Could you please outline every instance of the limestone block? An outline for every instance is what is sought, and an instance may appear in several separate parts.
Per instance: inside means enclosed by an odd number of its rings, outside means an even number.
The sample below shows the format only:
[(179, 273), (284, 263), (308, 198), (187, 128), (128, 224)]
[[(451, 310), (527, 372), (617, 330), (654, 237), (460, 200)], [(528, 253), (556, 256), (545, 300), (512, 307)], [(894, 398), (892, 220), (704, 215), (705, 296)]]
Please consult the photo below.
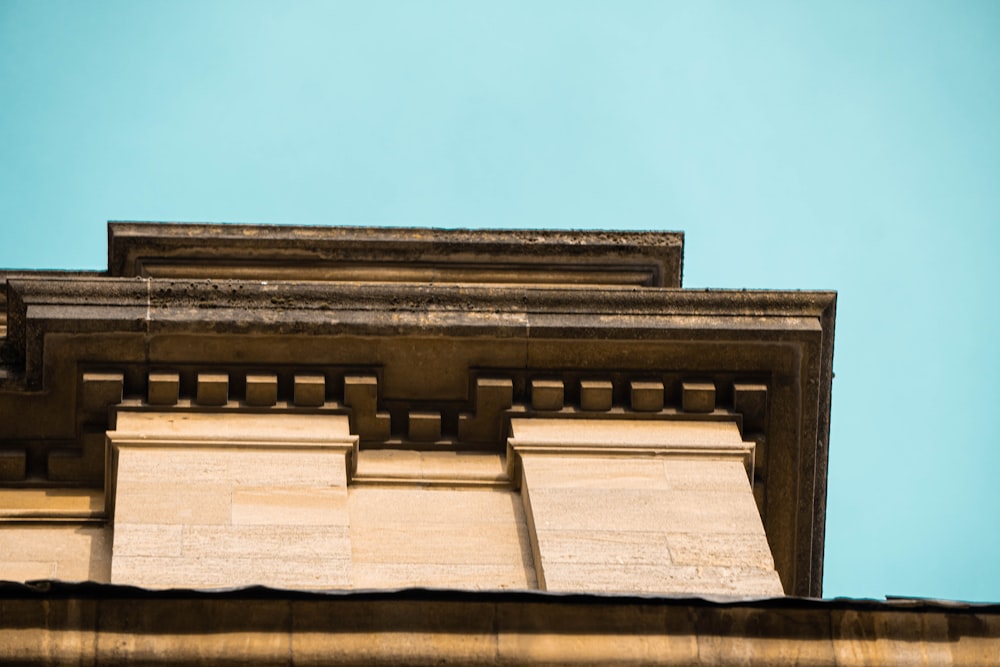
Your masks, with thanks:
[(149, 372), (148, 379), (147, 403), (151, 405), (156, 405), (171, 406), (177, 403), (179, 396), (180, 378), (178, 373), (174, 372)]
[(774, 569), (773, 557), (765, 540), (761, 540), (758, 534), (667, 533), (666, 539), (671, 561), (678, 565), (706, 565), (735, 568), (762, 569)]
[(111, 542), (107, 529), (101, 526), (82, 530), (81, 538), (85, 541), (89, 538), (89, 543), (81, 544), (80, 552), (76, 554), (68, 553), (56, 561), (55, 578), (62, 581), (94, 581), (102, 583), (110, 582)]
[(267, 582), (269, 586), (293, 589), (346, 589), (352, 585), (352, 564), (349, 558), (328, 557), (309, 559), (285, 559), (272, 565), (272, 561), (256, 559), (253, 561), (257, 580)]
[(197, 377), (196, 402), (198, 405), (209, 406), (219, 406), (224, 405), (228, 402), (229, 380), (228, 374), (220, 373), (199, 373)]
[(531, 400), (533, 409), (544, 411), (555, 411), (563, 409), (564, 399), (564, 383), (560, 380), (532, 379), (530, 384), (531, 388)]
[(447, 526), (469, 522), (472, 517), (479, 523), (510, 523), (520, 510), (520, 501), (517, 495), (507, 490), (485, 489), (429, 489), (373, 486), (351, 488), (349, 496), (351, 526), (375, 525), (386, 523), (427, 523)]
[(297, 374), (294, 378), (294, 405), (301, 407), (313, 407), (322, 406), (325, 401), (325, 377), (321, 374)]
[(184, 447), (217, 444), (244, 447), (249, 444), (264, 444), (276, 446), (331, 445), (338, 443), (348, 445), (356, 440), (350, 432), (348, 416), (340, 415), (316, 414), (290, 414), (207, 412), (192, 413), (119, 410), (115, 430), (107, 433), (113, 442), (148, 445), (159, 443), (166, 447), (177, 441)]
[(766, 429), (767, 386), (763, 384), (737, 383), (733, 387), (733, 404), (734, 410), (742, 415), (745, 433)]
[(217, 526), (191, 525), (183, 527), (183, 544), (181, 556), (188, 558), (223, 557), (285, 558), (293, 560), (309, 560), (335, 556), (342, 560), (348, 558), (351, 550), (351, 542), (346, 526), (273, 525), (239, 525)]
[(524, 588), (534, 585), (534, 572), (525, 518), (518, 494), (505, 490), (473, 488), (460, 489), (405, 487), (355, 487), (350, 490), (351, 524), (354, 587), (392, 588), (418, 585), (475, 589)]
[(349, 375), (344, 377), (344, 404), (353, 409), (353, 432), (365, 440), (377, 441), (382, 442), (390, 437), (390, 418), (388, 412), (377, 412), (378, 390), (378, 381), (376, 376), (355, 376)]
[(374, 526), (357, 525), (351, 528), (351, 541), (352, 555), (355, 562), (397, 564), (422, 563), (443, 565), (486, 564), (494, 565), (516, 563), (524, 564), (526, 555), (529, 562), (528, 542), (522, 517), (520, 524), (512, 514), (509, 523), (489, 522), (465, 522), (443, 530), (439, 523), (379, 523)]
[(682, 385), (682, 408), (685, 412), (704, 413), (712, 412), (715, 408), (716, 388), (713, 383), (685, 382)]
[(421, 477), (421, 452), (415, 450), (391, 449), (368, 449), (359, 452), (356, 476), (360, 478), (394, 478), (411, 479)]
[[(345, 489), (296, 489), (296, 494), (283, 493), (284, 489), (237, 489), (233, 491), (232, 523), (228, 522), (230, 505), (228, 489), (205, 489), (205, 485), (195, 485), (201, 492), (192, 489), (174, 496), (161, 507), (146, 506), (131, 513), (176, 520), (173, 525), (143, 526), (123, 522), (130, 512), (118, 511), (113, 566), (114, 582), (156, 587), (225, 586), (259, 584), (290, 587), (345, 586), (349, 584), (350, 543), (347, 526)], [(317, 490), (324, 501), (339, 498), (339, 513), (336, 502), (323, 504), (315, 498), (303, 499)], [(287, 512), (290, 498), (299, 499), (295, 513)], [(190, 510), (178, 518), (177, 508)], [(237, 572), (235, 563), (243, 563), (245, 567)], [(124, 497), (135, 501), (127, 488)]]
[(632, 381), (630, 384), (630, 396), (631, 406), (633, 410), (646, 412), (656, 412), (662, 410), (664, 406), (664, 386), (662, 382), (656, 381)]
[(551, 529), (606, 530), (611, 527), (624, 531), (656, 532), (667, 531), (702, 533), (746, 533), (763, 535), (763, 528), (750, 493), (687, 491), (664, 491), (656, 489), (602, 489), (542, 488), (530, 490), (530, 499), (535, 526), (538, 531)]
[(652, 532), (626, 531), (614, 529), (604, 530), (571, 530), (549, 529), (537, 531), (538, 548), (544, 556), (547, 573), (554, 564), (595, 563), (605, 563), (620, 564), (629, 563), (666, 564), (672, 563), (668, 543), (668, 533), (660, 531)]
[(278, 446), (270, 449), (259, 448), (245, 449), (230, 447), (199, 447), (183, 450), (167, 447), (136, 447), (122, 448), (118, 460), (118, 485), (146, 482), (154, 484), (169, 480), (183, 480), (182, 485), (221, 484), (252, 486), (264, 486), (287, 480), (293, 480), (300, 486), (346, 486), (346, 464), (344, 452), (333, 449), (291, 449)]
[(275, 486), (260, 487), (237, 486), (232, 489), (232, 525), (268, 525), (347, 526), (349, 522), (347, 489), (343, 487)]
[(81, 397), (81, 411), (86, 414), (106, 412), (109, 406), (120, 403), (123, 395), (124, 377), (122, 373), (84, 373), (82, 378)]
[(176, 525), (205, 524), (224, 525), (231, 521), (231, 484), (212, 484), (204, 481), (186, 482), (168, 482), (162, 481), (128, 482), (120, 481), (116, 489), (115, 510), (115, 523), (168, 524)]
[(151, 588), (227, 588), (243, 586), (262, 585), (293, 589), (346, 588), (351, 584), (351, 560), (333, 557), (307, 558), (220, 557), (176, 558), (128, 556), (115, 558), (112, 567), (112, 583), (135, 585)]
[(511, 443), (517, 449), (534, 446), (547, 446), (569, 448), (584, 446), (590, 448), (601, 447), (613, 450), (619, 448), (638, 448), (663, 451), (678, 449), (725, 451), (737, 452), (748, 449), (749, 445), (743, 443), (737, 425), (733, 422), (711, 421), (676, 421), (609, 419), (598, 419), (512, 418), (511, 425), (513, 436)]
[(508, 378), (495, 378), (481, 377), (476, 379), (475, 400), (475, 411), (474, 415), (464, 414), (459, 415), (458, 431), (459, 439), (464, 442), (500, 442), (502, 437), (503, 419), (503, 411), (511, 407), (513, 402), (513, 381)]
[(130, 523), (123, 521), (116, 521), (113, 529), (114, 533), (114, 553), (116, 557), (123, 556), (169, 556), (176, 557), (181, 555), (183, 526), (179, 524), (150, 524)]
[(665, 491), (654, 489), (617, 489), (613, 490), (594, 488), (532, 488), (527, 472), (525, 486), (530, 490), (530, 504), (535, 528), (538, 533), (546, 530), (563, 529), (587, 531), (605, 531), (613, 528), (620, 531), (659, 532), (668, 529), (664, 512), (669, 509), (669, 496)]
[(247, 404), (253, 406), (267, 407), (275, 405), (277, 401), (277, 375), (272, 373), (256, 373), (246, 375), (246, 394), (245, 399)]
[(0, 580), (23, 581), (38, 578), (54, 578), (66, 581), (108, 581), (111, 550), (110, 530), (102, 525), (68, 523), (64, 524), (0, 524)]
[(717, 595), (739, 597), (771, 597), (784, 595), (776, 570), (714, 567), (710, 566), (679, 566), (667, 564), (597, 564), (584, 563), (564, 568), (545, 568), (545, 590), (565, 592), (606, 592), (678, 595)]
[[(522, 495), (540, 585), (547, 590), (685, 594), (772, 595), (782, 594), (763, 528), (742, 461), (712, 455), (710, 448), (695, 456), (687, 448), (683, 456), (669, 456), (666, 448), (660, 457), (609, 445), (601, 456), (539, 445), (555, 435), (542, 428), (534, 433), (517, 425), (512, 443), (525, 442), (526, 433), (536, 437), (529, 446), (513, 445), (521, 453)], [(573, 443), (571, 428), (561, 437)], [(720, 435), (710, 430), (703, 434), (714, 440)], [(706, 572), (723, 577), (714, 583)], [(540, 454), (532, 446), (542, 447)]]
[(538, 455), (527, 457), (524, 474), (530, 489), (562, 488), (618, 489), (670, 489), (662, 465), (645, 457), (601, 456), (577, 456)]
[(358, 589), (390, 589), (419, 587), (476, 590), (531, 589), (535, 587), (533, 572), (522, 565), (513, 563), (496, 565), (484, 564), (441, 565), (437, 564), (395, 564), (354, 562), (352, 566), (352, 578), (351, 587)]
[(588, 411), (606, 411), (611, 409), (613, 398), (613, 386), (610, 381), (596, 380), (582, 380), (580, 383), (580, 393), (581, 409)]
[(7, 581), (24, 582), (33, 580), (56, 579), (56, 561), (28, 561), (4, 560), (0, 569), (0, 581)]
[(674, 491), (669, 494), (671, 510), (668, 516), (671, 528), (680, 532), (703, 533), (751, 534), (764, 538), (764, 529), (751, 493), (747, 492), (707, 491)]
[(408, 435), (411, 440), (418, 441), (438, 441), (441, 437), (441, 416), (440, 412), (432, 411), (410, 411), (408, 418)]
[(347, 465), (358, 438), (349, 434), (346, 415), (320, 415), (122, 412), (115, 431), (108, 433), (117, 454), (114, 483), (116, 537), (111, 576), (114, 582), (156, 587), (229, 586), (260, 584), (294, 588), (347, 587), (350, 583), (350, 544), (348, 532)]
[(678, 490), (721, 491), (742, 492), (749, 491), (750, 485), (745, 466), (740, 461), (705, 458), (666, 458), (661, 461), (665, 478), (671, 488)]
[(374, 449), (360, 451), (358, 467), (354, 477), (358, 479), (388, 479), (434, 481), (481, 481), (506, 482), (504, 460), (500, 455), (487, 452), (433, 451)]
[(441, 452), (419, 452), (420, 466), (421, 479), (506, 481), (504, 462), (500, 455), (487, 452), (465, 452), (443, 451)]
[(104, 432), (84, 432), (80, 436), (78, 441), (80, 445), (79, 449), (58, 449), (50, 452), (47, 461), (47, 471), (49, 479), (55, 481), (81, 481), (99, 485), (103, 480), (105, 471), (106, 438)]
[(61, 517), (67, 519), (95, 517), (105, 509), (104, 493), (95, 489), (75, 488), (56, 489), (52, 488), (22, 488), (0, 488), (0, 516), (25, 518), (34, 517)]
[(0, 481), (18, 481), (25, 479), (26, 469), (26, 450), (22, 448), (20, 449), (8, 450), (0, 451)]

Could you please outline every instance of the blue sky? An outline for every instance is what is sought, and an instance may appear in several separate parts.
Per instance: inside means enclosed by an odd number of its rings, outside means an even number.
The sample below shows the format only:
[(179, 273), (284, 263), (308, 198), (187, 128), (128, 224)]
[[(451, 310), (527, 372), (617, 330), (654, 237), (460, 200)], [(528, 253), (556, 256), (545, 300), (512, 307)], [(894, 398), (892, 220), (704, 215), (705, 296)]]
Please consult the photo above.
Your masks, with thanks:
[(104, 269), (107, 220), (128, 220), (684, 230), (686, 287), (837, 289), (839, 295), (828, 502), (825, 595), (830, 596), (906, 595), (1000, 601), (1000, 490), (1000, 436), (994, 422), (1000, 361), (996, 343), (1000, 234), (1000, 3), (992, 2), (493, 2), (71, 2), (0, 0), (0, 267)]

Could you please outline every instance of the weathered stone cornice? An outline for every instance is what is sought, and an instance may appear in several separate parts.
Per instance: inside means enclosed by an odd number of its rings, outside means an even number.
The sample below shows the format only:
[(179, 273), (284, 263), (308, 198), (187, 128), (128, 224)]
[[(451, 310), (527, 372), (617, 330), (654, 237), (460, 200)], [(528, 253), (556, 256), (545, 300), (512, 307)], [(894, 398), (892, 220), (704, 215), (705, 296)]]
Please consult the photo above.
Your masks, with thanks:
[(487, 230), (339, 227), (334, 228), (289, 226), (173, 224), (109, 222), (109, 272), (115, 276), (130, 276), (374, 281), (413, 281), (601, 285), (681, 286), (683, 234), (678, 232)]
[(47, 333), (179, 333), (384, 335), (536, 337), (566, 335), (581, 338), (669, 339), (699, 334), (708, 339), (723, 332), (752, 331), (764, 338), (779, 332), (827, 330), (829, 340), (836, 294), (826, 292), (698, 291), (663, 289), (594, 289), (585, 291), (546, 287), (503, 287), (389, 284), (274, 283), (257, 281), (182, 281), (159, 279), (17, 279), (8, 282), (8, 330), (4, 357), (8, 364), (22, 362), (28, 386), (38, 386), (43, 338)]
[[(7, 332), (0, 340), (0, 478), (15, 487), (101, 486), (109, 409), (146, 402), (168, 410), (338, 411), (349, 415), (362, 447), (405, 447), (504, 452), (506, 420), (518, 413), (562, 418), (715, 419), (734, 421), (755, 448), (754, 489), (785, 590), (814, 596), (821, 592), (827, 450), (836, 296), (833, 292), (686, 290), (630, 284), (632, 278), (675, 259), (679, 285), (680, 235), (664, 234), (426, 232), (419, 230), (333, 230), (116, 224), (111, 226), (111, 275), (144, 274), (144, 278), (20, 273), (6, 277)], [(475, 265), (492, 253), (510, 260), (516, 285)], [(211, 279), (155, 277), (158, 270), (183, 276), (193, 267)], [(247, 279), (269, 275), (318, 277), (322, 280)], [(202, 385), (219, 396), (201, 401)], [(423, 282), (401, 281), (416, 275), (430, 276)], [(566, 284), (567, 271), (583, 282)]]
[(23, 275), (8, 279), (12, 314), (22, 314), (28, 306), (61, 305), (83, 308), (125, 306), (193, 306), (201, 308), (279, 308), (292, 312), (303, 310), (397, 310), (416, 311), (435, 310), (502, 309), (506, 312), (610, 313), (614, 314), (747, 316), (769, 318), (778, 316), (821, 317), (835, 301), (836, 292), (811, 291), (650, 289), (646, 288), (593, 288), (583, 291), (552, 286), (501, 286), (433, 284), (295, 282), (247, 280), (185, 280), (137, 278), (76, 278), (34, 277)]

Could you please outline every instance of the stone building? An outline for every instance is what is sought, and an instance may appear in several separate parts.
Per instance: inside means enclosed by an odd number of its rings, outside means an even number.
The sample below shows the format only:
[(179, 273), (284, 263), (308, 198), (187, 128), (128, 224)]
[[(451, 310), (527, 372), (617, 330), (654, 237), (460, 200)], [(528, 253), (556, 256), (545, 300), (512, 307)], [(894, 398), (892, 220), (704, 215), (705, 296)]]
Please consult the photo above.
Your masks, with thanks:
[(1000, 660), (999, 608), (920, 601), (821, 601), (835, 293), (681, 290), (681, 233), (465, 231), (111, 223), (107, 272), (7, 271), (0, 278), (0, 575), (0, 606), (0, 660), (29, 663), (188, 662), (276, 663), (637, 664), (994, 664)]

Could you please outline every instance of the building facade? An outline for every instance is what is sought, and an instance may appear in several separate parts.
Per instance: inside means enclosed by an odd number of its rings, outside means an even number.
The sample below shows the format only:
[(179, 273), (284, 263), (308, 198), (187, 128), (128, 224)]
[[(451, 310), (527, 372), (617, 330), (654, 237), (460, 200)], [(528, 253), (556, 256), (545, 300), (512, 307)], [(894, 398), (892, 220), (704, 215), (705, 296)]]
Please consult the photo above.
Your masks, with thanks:
[(790, 657), (811, 664), (868, 664), (854, 657), (945, 656), (956, 664), (987, 664), (1000, 629), (994, 607), (809, 601), (821, 595), (835, 293), (682, 290), (681, 233), (465, 231), (111, 223), (107, 273), (8, 272), (3, 276), (6, 320), (0, 322), (0, 579), (9, 581), (0, 600), (0, 657), (27, 662), (121, 661), (567, 663), (772, 664)]

